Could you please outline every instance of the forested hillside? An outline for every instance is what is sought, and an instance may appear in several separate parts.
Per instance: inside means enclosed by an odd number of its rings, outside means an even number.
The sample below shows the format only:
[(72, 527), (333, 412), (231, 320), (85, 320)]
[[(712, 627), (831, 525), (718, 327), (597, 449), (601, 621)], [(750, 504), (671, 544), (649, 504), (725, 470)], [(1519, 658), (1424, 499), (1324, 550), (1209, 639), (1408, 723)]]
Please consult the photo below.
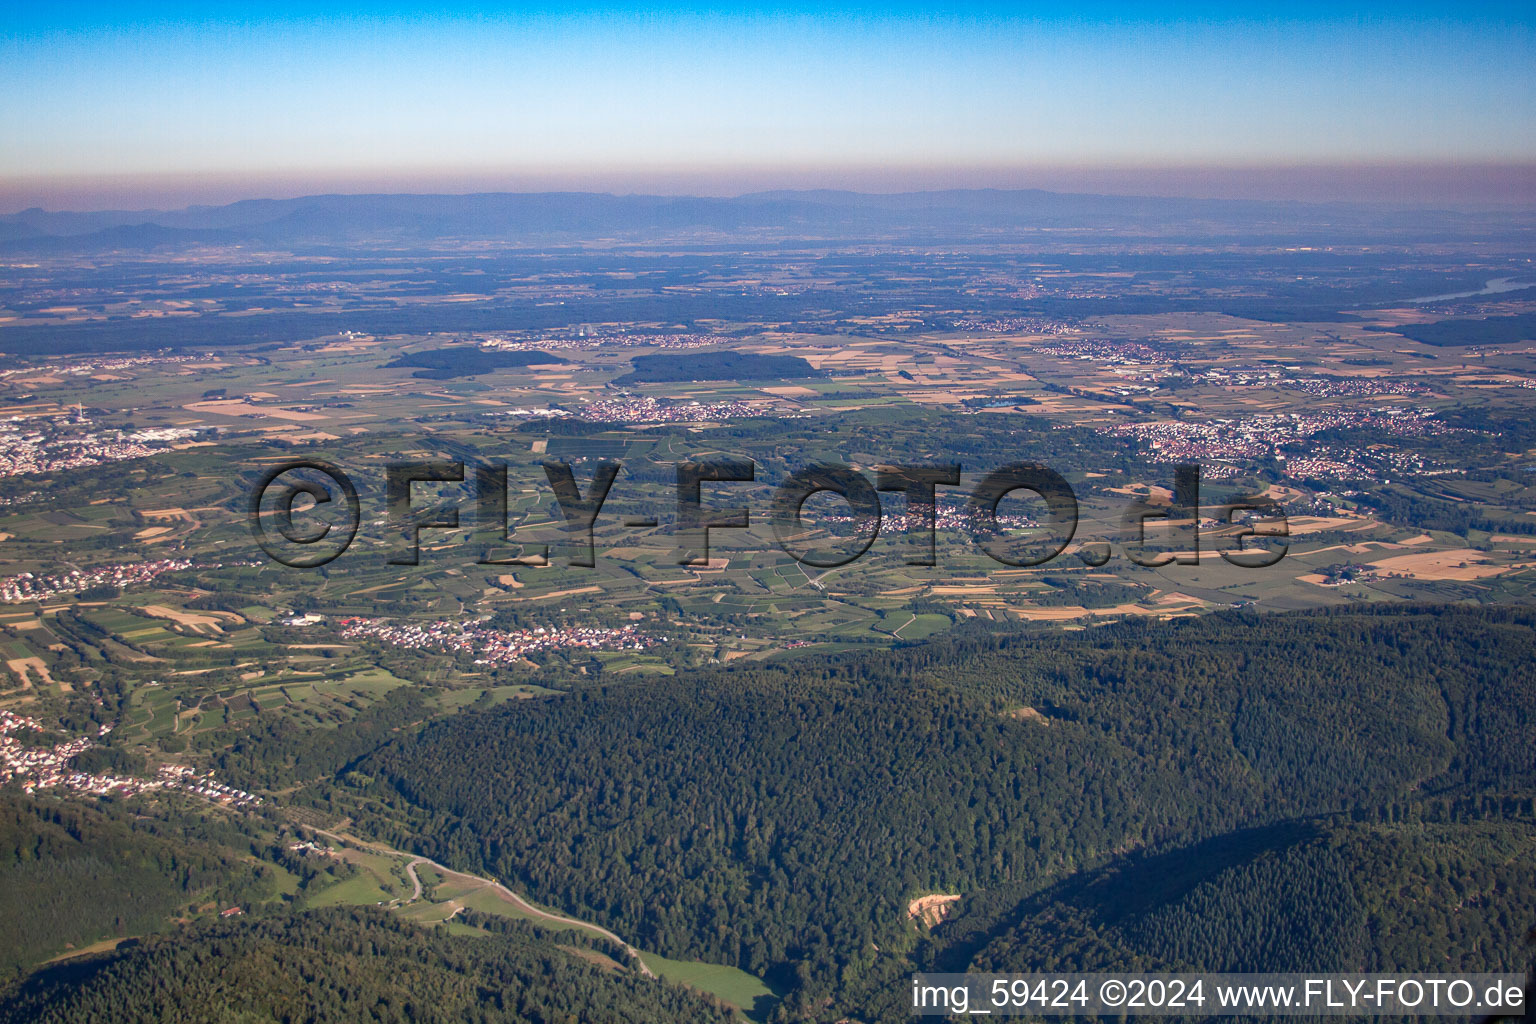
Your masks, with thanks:
[(1072, 880), (1028, 903), (1021, 921), (982, 949), (973, 962), (977, 970), (1018, 971), (1021, 963), (1040, 970), (1119, 968), (1146, 970), (1204, 969), (1235, 972), (1304, 971), (1326, 962), (1338, 970), (1391, 972), (1412, 964), (1426, 970), (1488, 972), (1522, 968), (1519, 952), (1532, 921), (1510, 897), (1536, 892), (1536, 828), (1526, 807), (1521, 821), (1431, 821), (1270, 828), (1157, 857), (1140, 858)]
[(195, 902), (236, 899), (267, 890), (266, 872), (228, 844), (196, 834), (195, 824), (176, 825), (135, 814), (119, 806), (95, 806), (44, 799), (33, 800), (6, 795), (0, 802), (0, 920), (7, 938), (0, 964), (0, 976), (8, 977), (67, 947), (132, 935), (160, 927), (168, 915)]
[(705, 997), (632, 974), (605, 970), (568, 951), (534, 940), (528, 932), (456, 937), (441, 929), (427, 931), (378, 909), (339, 909), (215, 924), (148, 940), (118, 952), (42, 971), (0, 1005), (0, 1021), (45, 1024), (123, 1024), (174, 1021), (184, 1024), (260, 1024), (291, 1021), (377, 1022), (551, 1024), (591, 1020), (628, 1024), (682, 1021), (725, 1024), (733, 1015)]
[[(369, 828), (446, 861), (491, 871), (664, 953), (729, 962), (795, 984), (800, 1009), (852, 986), (918, 941), (905, 904), (923, 892), (1033, 891), (1133, 851), (1165, 852), (1243, 829), (1338, 812), (1388, 820), (1422, 797), (1507, 796), (1510, 812), (1528, 823), (1536, 744), (1535, 614), (1525, 609), (1411, 608), (1264, 618), (1236, 613), (1162, 624), (1128, 622), (1077, 632), (936, 643), (873, 659), (851, 655), (765, 668), (610, 684), (597, 691), (434, 723), (362, 760), (353, 779), (372, 801)], [(1363, 831), (1336, 836), (1341, 852), (1295, 843), (1245, 869), (1273, 888), (1304, 880), (1321, 894), (1378, 876), (1373, 861), (1471, 876), (1446, 858), (1519, 854), (1520, 832), (1490, 833), (1472, 853), (1428, 838)], [(1120, 932), (1086, 929), (1109, 959), (1132, 957), (1149, 943), (1196, 964), (1257, 924), (1229, 906), (1222, 874), (1213, 868), (1203, 886)], [(1535, 897), (1530, 876), (1487, 862), (1500, 881), (1480, 897), (1507, 922), (1477, 926), (1478, 953), (1447, 923), (1435, 962), (1497, 960), (1487, 947), (1519, 932)], [(1403, 947), (1371, 941), (1378, 965), (1428, 969)], [(1411, 890), (1379, 889), (1379, 902), (1394, 908), (1412, 899)], [(1340, 922), (1317, 922), (1316, 935), (1362, 918), (1339, 905)]]

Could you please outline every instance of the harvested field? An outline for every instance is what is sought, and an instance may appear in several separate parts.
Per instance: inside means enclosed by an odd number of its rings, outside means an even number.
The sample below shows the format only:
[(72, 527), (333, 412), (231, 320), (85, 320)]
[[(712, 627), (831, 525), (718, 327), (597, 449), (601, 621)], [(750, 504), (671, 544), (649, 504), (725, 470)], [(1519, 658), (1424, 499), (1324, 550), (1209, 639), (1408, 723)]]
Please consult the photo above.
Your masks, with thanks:
[(1390, 557), (1370, 563), (1383, 573), (1391, 573), (1418, 579), (1467, 581), (1493, 576), (1524, 567), (1530, 563), (1512, 564), (1491, 563), (1484, 553), (1471, 549), (1462, 548), (1442, 551), (1426, 552)]
[(34, 682), (51, 685), (56, 685), (45, 663), (37, 657), (11, 659), (6, 662), (7, 667), (18, 679), (23, 688), (29, 688), (33, 686)]
[(245, 620), (234, 613), (221, 611), (193, 612), (161, 605), (146, 605), (141, 609), (144, 613), (159, 618), (167, 619), (201, 634), (222, 633), (225, 623), (243, 624)]

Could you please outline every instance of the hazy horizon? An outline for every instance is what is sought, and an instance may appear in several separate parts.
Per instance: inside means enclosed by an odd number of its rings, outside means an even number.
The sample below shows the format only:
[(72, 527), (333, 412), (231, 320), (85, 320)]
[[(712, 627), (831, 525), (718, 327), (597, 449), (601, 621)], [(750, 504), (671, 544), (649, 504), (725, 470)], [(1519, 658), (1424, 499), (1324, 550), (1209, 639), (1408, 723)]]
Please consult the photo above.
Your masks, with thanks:
[(507, 173), (500, 175), (355, 175), (255, 178), (245, 176), (52, 178), (44, 181), (0, 180), (0, 216), (41, 208), (48, 212), (167, 211), (253, 200), (283, 200), (322, 195), (465, 195), (495, 193), (577, 193), (732, 198), (773, 191), (806, 192), (822, 190), (885, 194), (973, 190), (1035, 190), (1063, 194), (1189, 199), (1359, 203), (1393, 206), (1441, 206), (1465, 209), (1536, 206), (1536, 164), (1288, 167), (1044, 168), (956, 168), (939, 171), (917, 168), (852, 168), (832, 170), (724, 169), (712, 173), (648, 171)]
[(957, 187), (1035, 187), (1058, 191), (1209, 197), (1481, 203), (1536, 201), (1536, 18), (1530, 5), (1304, 5), (1278, 13), (1240, 6), (1087, 4), (1068, 13), (1025, 5), (969, 4), (935, 13), (911, 5), (872, 9), (796, 5), (756, 11), (682, 6), (462, 9), (405, 5), (311, 9), (143, 3), (13, 11), (0, 51), (0, 208), (165, 207), (322, 192), (600, 191), (722, 195), (785, 187), (902, 191)]

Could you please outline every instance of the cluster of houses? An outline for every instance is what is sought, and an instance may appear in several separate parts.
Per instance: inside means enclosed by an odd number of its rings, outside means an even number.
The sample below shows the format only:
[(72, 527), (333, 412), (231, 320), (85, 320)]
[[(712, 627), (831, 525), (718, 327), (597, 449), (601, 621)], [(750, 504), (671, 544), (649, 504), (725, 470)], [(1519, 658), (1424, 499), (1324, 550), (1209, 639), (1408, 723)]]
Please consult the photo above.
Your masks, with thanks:
[(60, 436), (52, 431), (18, 428), (12, 424), (0, 425), (0, 476), (10, 476), (95, 466), (110, 462), (142, 458), (162, 452), (166, 448), (129, 438), (117, 433), (91, 433)]
[(1362, 450), (1340, 446), (1321, 446), (1298, 456), (1281, 453), (1276, 455), (1277, 461), (1283, 463), (1285, 475), (1294, 479), (1383, 479), (1387, 482), (1405, 477), (1446, 475), (1465, 471), (1453, 467), (1432, 465), (1419, 452), (1408, 450), (1382, 449)]
[(1355, 397), (1385, 395), (1422, 395), (1431, 393), (1432, 389), (1423, 384), (1406, 381), (1375, 378), (1310, 377), (1287, 380), (1281, 385), (1319, 397)]
[(335, 853), (334, 847), (322, 845), (310, 840), (299, 840), (289, 844), (287, 848), (291, 852), (306, 856), (310, 855), (329, 856)]
[[(28, 793), (40, 788), (59, 786), (77, 788), (86, 783), (69, 767), (72, 760), (94, 743), (90, 737), (81, 737), (51, 746), (32, 746), (25, 743), (16, 734), (22, 732), (43, 732), (43, 726), (38, 720), (0, 708), (0, 785), (17, 779)], [(99, 735), (103, 735), (111, 728), (105, 725)]]
[(165, 788), (179, 789), (200, 796), (213, 802), (236, 807), (252, 807), (260, 805), (262, 801), (260, 797), (217, 781), (210, 770), (202, 773), (188, 765), (164, 764), (157, 769), (157, 781)]
[(66, 362), (36, 365), (0, 370), (0, 380), (11, 378), (25, 380), (33, 377), (90, 376), (143, 366), (185, 363), (213, 357), (213, 352), (200, 355), (181, 355), (161, 354), (134, 356), (116, 355)]
[(354, 617), (340, 621), (342, 636), (351, 639), (372, 639), (400, 648), (438, 651), (472, 656), (475, 664), (497, 666), (512, 665), (532, 653), (576, 648), (610, 650), (643, 650), (659, 641), (640, 631), (632, 624), (619, 627), (577, 626), (537, 627), (529, 630), (509, 631), (490, 629), (478, 624), (446, 621), (398, 622), (369, 618)]
[(754, 404), (743, 401), (699, 402), (665, 402), (646, 396), (623, 396), (591, 402), (573, 410), (557, 406), (548, 408), (520, 407), (495, 412), (488, 415), (521, 419), (542, 419), (549, 420), (577, 418), (591, 422), (633, 424), (689, 423), (726, 420), (745, 417), (760, 417), (771, 413), (782, 418), (796, 414), (779, 412), (776, 405), (765, 403)]
[(1113, 366), (1123, 365), (1138, 366), (1144, 363), (1166, 362), (1175, 356), (1175, 351), (1162, 347), (1155, 347), (1144, 342), (1095, 339), (1078, 339), (1058, 342), (1048, 346), (1037, 347), (1035, 351), (1042, 354), (1093, 362)]
[(1075, 324), (1069, 321), (1037, 317), (1010, 317), (990, 318), (969, 316), (955, 319), (952, 324), (956, 330), (1004, 334), (1057, 335), (1072, 333), (1094, 325)]
[(1388, 451), (1320, 450), (1310, 447), (1304, 457), (1288, 457), (1284, 449), (1324, 431), (1342, 429), (1372, 430), (1393, 437), (1425, 436), (1449, 431), (1429, 411), (1413, 409), (1383, 409), (1364, 412), (1335, 411), (1270, 415), (1196, 422), (1172, 421), (1125, 424), (1112, 428), (1112, 433), (1135, 438), (1147, 446), (1153, 459), (1160, 462), (1193, 463), (1205, 460), (1249, 460), (1273, 456), (1287, 465), (1287, 474), (1293, 477), (1338, 477), (1378, 479), (1385, 473), (1440, 472), (1415, 453), (1401, 453)]
[(1417, 396), (1431, 393), (1432, 389), (1423, 383), (1370, 376), (1299, 376), (1294, 372), (1300, 367), (1222, 365), (1193, 372), (1175, 364), (1183, 353), (1179, 347), (1147, 341), (1076, 338), (1036, 347), (1036, 353), (1091, 362), (1137, 384), (1111, 388), (1116, 394), (1151, 393), (1164, 381), (1179, 379), (1224, 388), (1282, 388), (1301, 391), (1316, 397), (1365, 397), (1383, 395)]
[(70, 570), (60, 574), (38, 575), (28, 572), (0, 579), (0, 602), (11, 603), (46, 600), (61, 594), (76, 594), (93, 587), (105, 585), (123, 587), (131, 583), (145, 583), (166, 572), (188, 569), (193, 564), (190, 560), (173, 558)]
[(664, 349), (687, 349), (717, 347), (730, 344), (733, 340), (722, 335), (683, 333), (646, 334), (612, 333), (589, 333), (582, 331), (573, 336), (520, 340), (497, 337), (489, 338), (482, 343), (483, 348), (507, 351), (563, 349), (570, 350), (586, 350), (607, 347), (648, 347)]
[[(938, 500), (933, 506), (918, 505), (892, 515), (883, 509), (881, 531), (894, 534), (927, 532), (927, 517), (931, 511), (935, 529), (949, 531), (983, 532), (990, 531), (994, 524), (1004, 528), (1029, 528), (1041, 525), (1036, 518), (1028, 515), (998, 511), (994, 514), (975, 508), (968, 502)], [(817, 526), (858, 524), (858, 517), (839, 512), (814, 515), (803, 513), (802, 523), (810, 529)]]
[(662, 402), (647, 396), (625, 396), (592, 402), (582, 407), (578, 414), (582, 419), (592, 422), (615, 423), (696, 423), (766, 415), (770, 410), (766, 407), (737, 400), (703, 403), (694, 401), (682, 402)]
[(120, 430), (93, 431), (85, 428), (89, 423), (78, 406), (72, 413), (47, 417), (13, 416), (0, 422), (0, 477), (95, 466), (105, 463), (135, 459), (163, 453), (175, 442), (184, 441), (201, 433), (199, 428), (159, 428), (128, 432)]
[(95, 736), (82, 736), (49, 746), (27, 744), (19, 733), (43, 733), (42, 723), (31, 717), (0, 709), (0, 785), (15, 782), (28, 795), (47, 788), (95, 796), (129, 796), (161, 789), (175, 789), (189, 792), (214, 802), (235, 807), (251, 807), (262, 803), (256, 795), (219, 783), (210, 772), (199, 773), (189, 766), (162, 764), (153, 779), (82, 771), (73, 766), (76, 758), (113, 730), (111, 724), (100, 725)]

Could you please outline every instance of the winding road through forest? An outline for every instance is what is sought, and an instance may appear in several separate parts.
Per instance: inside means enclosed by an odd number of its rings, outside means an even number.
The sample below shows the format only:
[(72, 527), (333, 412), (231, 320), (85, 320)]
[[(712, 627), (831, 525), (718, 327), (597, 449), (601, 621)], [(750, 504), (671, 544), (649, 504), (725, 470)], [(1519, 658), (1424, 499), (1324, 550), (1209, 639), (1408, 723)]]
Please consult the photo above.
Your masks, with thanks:
[(498, 881), (449, 868), (429, 858), (411, 854), (374, 842), (312, 826), (306, 826), (312, 831), (340, 842), (381, 854), (406, 859), (405, 872), (414, 889), (408, 903), (422, 899), (423, 887), (416, 870), (419, 865), (426, 865), (446, 877), (451, 876), (480, 883), (482, 888), (489, 888), (515, 907), (529, 916), (552, 924), (569, 926), (607, 939), (622, 948), (642, 975), (652, 978), (657, 977), (641, 957), (639, 951), (610, 930), (590, 922), (551, 913), (535, 906), (503, 884)]

